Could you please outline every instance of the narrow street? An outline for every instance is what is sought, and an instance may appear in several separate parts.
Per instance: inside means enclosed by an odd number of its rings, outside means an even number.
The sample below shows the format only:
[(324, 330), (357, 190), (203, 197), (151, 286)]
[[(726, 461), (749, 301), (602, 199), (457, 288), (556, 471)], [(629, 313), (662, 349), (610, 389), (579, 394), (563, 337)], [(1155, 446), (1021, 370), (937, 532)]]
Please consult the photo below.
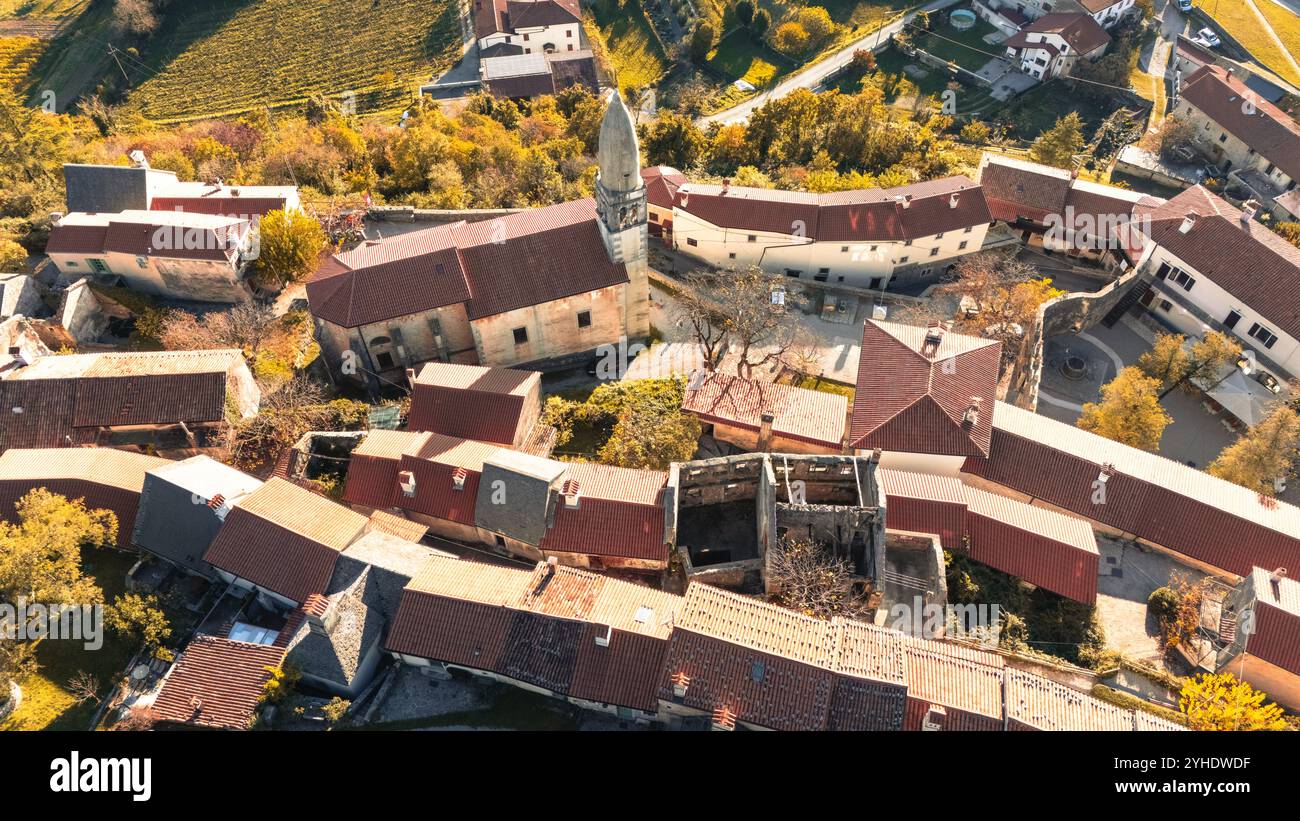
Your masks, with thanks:
[(753, 111), (772, 99), (783, 97), (798, 88), (814, 89), (828, 76), (847, 65), (851, 61), (854, 52), (865, 47), (874, 50), (897, 33), (921, 11), (933, 12), (956, 4), (958, 0), (934, 0), (901, 19), (874, 31), (850, 43), (833, 55), (786, 78), (773, 87), (734, 107), (714, 114), (698, 118), (697, 123), (702, 129), (714, 122), (726, 124), (746, 121)]

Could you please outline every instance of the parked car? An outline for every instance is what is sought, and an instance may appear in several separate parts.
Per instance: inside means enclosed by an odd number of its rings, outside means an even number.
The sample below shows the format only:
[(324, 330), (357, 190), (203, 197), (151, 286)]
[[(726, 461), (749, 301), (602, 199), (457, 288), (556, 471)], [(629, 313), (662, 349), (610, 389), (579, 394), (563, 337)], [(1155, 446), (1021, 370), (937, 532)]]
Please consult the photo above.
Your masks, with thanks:
[(1193, 42), (1206, 47), (1217, 47), (1222, 44), (1219, 37), (1212, 28), (1207, 27), (1198, 31), (1196, 36), (1193, 40)]
[(1183, 12), (1187, 12), (1191, 10), (1192, 6), (1191, 0), (1177, 0), (1177, 6), (1179, 10)]

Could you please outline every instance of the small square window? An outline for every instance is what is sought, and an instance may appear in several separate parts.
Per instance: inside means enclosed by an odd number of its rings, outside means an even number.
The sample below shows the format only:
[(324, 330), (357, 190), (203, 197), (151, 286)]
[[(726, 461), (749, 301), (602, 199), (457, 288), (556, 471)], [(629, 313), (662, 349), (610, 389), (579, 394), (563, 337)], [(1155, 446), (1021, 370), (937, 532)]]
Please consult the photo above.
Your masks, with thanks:
[(968, 241), (963, 241), (959, 243), (958, 250), (964, 250), (966, 249), (968, 245)]
[(693, 238), (687, 238), (687, 245), (693, 247), (698, 246), (698, 241)]
[(528, 336), (527, 329), (523, 327), (513, 329), (514, 344), (519, 345), (524, 344), (528, 342)]
[(751, 234), (747, 236), (747, 241), (751, 243), (755, 243), (757, 239), (756, 235)]
[(963, 233), (969, 234), (973, 230), (973, 226), (968, 226), (964, 228)]
[(936, 235), (935, 239), (937, 240), (941, 240), (944, 236), (944, 232), (940, 232), (940, 233)]
[(577, 317), (577, 326), (580, 328), (586, 328), (591, 326), (591, 314), (590, 310), (587, 310), (578, 312)]
[(848, 253), (849, 251), (849, 246), (841, 246), (841, 253)]
[(909, 258), (908, 256), (902, 256), (898, 261), (899, 264), (903, 264), (908, 262)]
[(940, 249), (936, 247), (930, 250), (929, 256), (933, 257), (939, 254)]
[(734, 252), (730, 252), (728, 256), (729, 259), (736, 259), (736, 253)]

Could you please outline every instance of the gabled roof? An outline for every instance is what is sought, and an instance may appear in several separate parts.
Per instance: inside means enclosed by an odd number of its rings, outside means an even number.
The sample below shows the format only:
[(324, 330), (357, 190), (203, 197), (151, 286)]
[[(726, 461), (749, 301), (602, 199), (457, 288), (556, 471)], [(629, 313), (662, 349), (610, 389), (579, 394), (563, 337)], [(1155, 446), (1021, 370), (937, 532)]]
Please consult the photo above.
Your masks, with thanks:
[(190, 212), (129, 210), (110, 214), (70, 212), (52, 226), (46, 248), (47, 253), (101, 254), (111, 252), (143, 256), (233, 262), (237, 255), (240, 241), (248, 229), (248, 220), (235, 217)]
[(655, 709), (657, 681), (669, 631), (681, 597), (650, 588), (576, 569), (540, 564), (531, 571), (435, 557), (408, 585), (386, 645), (391, 651), (498, 673), (577, 698), (647, 710)]
[(539, 391), (540, 372), (431, 362), (424, 365), (414, 380), (407, 426), (411, 431), (430, 431), (451, 436), (509, 445), (516, 441), (528, 396)]
[(1046, 43), (1029, 41), (1027, 34), (1053, 34), (1062, 38), (1073, 50), (1076, 54), (1086, 55), (1110, 42), (1111, 36), (1088, 14), (1068, 12), (1058, 12), (1042, 16), (1004, 41), (1003, 45), (1009, 47), (1035, 49), (1048, 49), (1055, 52), (1056, 48)]
[[(1258, 494), (1177, 461), (1131, 447), (1000, 401), (995, 407), (992, 445), (988, 458), (968, 457), (962, 471), (1031, 495), (1040, 500), (1135, 535), (1208, 564), (1239, 575), (1249, 573), (1252, 567), (1300, 567), (1300, 508)], [(1105, 504), (1096, 504), (1094, 498), (1103, 465), (1110, 472), (1105, 483)]]
[(990, 222), (992, 218), (981, 187), (962, 175), (887, 189), (866, 189), (820, 194), (769, 189), (682, 183), (677, 190), (673, 206), (716, 226), (791, 235), (799, 233), (810, 240), (843, 242), (900, 241), (925, 237), (956, 229)]
[(158, 720), (225, 729), (246, 729), (271, 675), (269, 668), (278, 667), (284, 659), (285, 649), (281, 647), (243, 642), (207, 635), (198, 635), (192, 640), (167, 676), (151, 708)]
[(649, 203), (660, 208), (671, 209), (676, 192), (681, 185), (689, 181), (685, 175), (673, 168), (666, 166), (649, 166), (641, 170), (641, 175), (644, 182)]
[(1006, 713), (1012, 729), (1028, 729), (1064, 731), (1130, 731), (1134, 729), (1133, 711), (1117, 707), (1045, 678), (1011, 668), (1006, 671)]
[(523, 29), (576, 23), (582, 20), (578, 0), (507, 0), (506, 7), (510, 29), (516, 31)]
[[(854, 448), (877, 448), (918, 453), (965, 455), (988, 455), (992, 426), (992, 404), (996, 396), (1001, 350), (999, 342), (944, 331), (937, 346), (927, 348), (927, 328), (870, 320), (865, 324), (849, 439)], [(965, 418), (973, 403), (980, 406), (973, 423)]]
[[(986, 718), (1000, 724), (1003, 717), (1003, 682), (1005, 663), (999, 654), (936, 640), (929, 640), (905, 636), (902, 640), (905, 650), (909, 700), (915, 700)], [(968, 724), (951, 719), (956, 725), (946, 729), (964, 728)], [(989, 723), (971, 729), (990, 729), (994, 726)]]
[(368, 520), (360, 514), (280, 478), (272, 478), (257, 490), (236, 502), (203, 559), (211, 565), (301, 604), (312, 593), (322, 593), (326, 590), (338, 556), (351, 542), (364, 533)]
[(668, 550), (664, 536), (664, 505), (662, 497), (668, 476), (666, 472), (575, 462), (567, 463), (559, 485), (578, 491), (577, 507), (570, 507), (562, 501), (556, 506), (553, 524), (542, 537), (538, 547), (545, 551), (662, 561), (667, 559)]
[(778, 435), (838, 449), (843, 442), (848, 412), (848, 399), (842, 395), (765, 382), (714, 372), (696, 371), (684, 395), (682, 409), (707, 420), (726, 423), (757, 431), (761, 428), (761, 418), (764, 413), (773, 414), (772, 432)]
[(167, 459), (111, 448), (67, 448), (27, 449), (11, 448), (0, 454), (0, 481), (24, 481), (37, 482), (55, 480), (75, 479), (138, 493), (142, 489), (147, 472), (176, 464)]
[(472, 320), (628, 282), (626, 265), (611, 262), (600, 234), (593, 200), (589, 198), (525, 211), (478, 223), (461, 222), (412, 232), (389, 240), (367, 242), (355, 249), (326, 259), (306, 286), (313, 315), (344, 327), (355, 327), (461, 303)]
[(1262, 97), (1226, 70), (1216, 65), (1204, 65), (1186, 79), (1181, 90), (1181, 98), (1201, 111), (1225, 130), (1234, 135), (1293, 179), (1300, 179), (1300, 125), (1275, 105)]
[[(1300, 305), (1294, 297), (1300, 287), (1300, 250), (1260, 223), (1241, 219), (1242, 212), (1199, 184), (1184, 191), (1151, 212), (1146, 232), (1150, 239), (1261, 315), (1280, 330), (1300, 340)], [(1196, 215), (1194, 225), (1185, 234), (1181, 229), (1187, 215)]]

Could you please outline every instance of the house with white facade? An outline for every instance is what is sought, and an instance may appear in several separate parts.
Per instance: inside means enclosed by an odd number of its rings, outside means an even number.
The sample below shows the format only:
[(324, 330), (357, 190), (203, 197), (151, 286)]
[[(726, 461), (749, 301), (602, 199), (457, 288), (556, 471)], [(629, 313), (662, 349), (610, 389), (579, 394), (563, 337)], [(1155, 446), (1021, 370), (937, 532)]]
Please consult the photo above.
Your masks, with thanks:
[(251, 220), (184, 211), (127, 210), (115, 213), (73, 212), (62, 217), (52, 226), (46, 252), (57, 269), (71, 280), (90, 275), (97, 282), (117, 283), (158, 296), (209, 302), (241, 302), (252, 296), (247, 277), (249, 264), (255, 255)]
[(794, 278), (878, 290), (937, 279), (961, 256), (979, 251), (992, 218), (981, 187), (962, 175), (890, 189), (865, 189), (821, 194), (735, 186), (685, 183), (678, 186), (673, 197), (671, 247), (718, 267), (760, 266), (765, 270)]
[(472, 0), (474, 28), (481, 57), (509, 55), (576, 51), (581, 49), (581, 13), (579, 0)]
[(1120, 22), (1128, 11), (1134, 7), (1136, 0), (989, 0), (984, 5), (1006, 19), (1021, 26), (1025, 20), (1033, 21), (1053, 13), (1085, 13), (1105, 28), (1111, 28)]
[(1235, 336), (1261, 367), (1284, 379), (1300, 374), (1300, 319), (1295, 308), (1295, 295), (1300, 283), (1300, 250), (1254, 219), (1252, 210), (1236, 208), (1203, 187), (1196, 185), (1153, 210), (1144, 220), (1143, 229), (1151, 241), (1141, 263), (1155, 276), (1154, 284), (1140, 302), (1176, 330), (1197, 337), (1212, 329)]
[(1078, 59), (1096, 60), (1103, 56), (1111, 37), (1092, 16), (1080, 12), (1048, 14), (1035, 20), (1003, 42), (1007, 58), (1023, 72), (1040, 80), (1046, 80), (1068, 74)]

